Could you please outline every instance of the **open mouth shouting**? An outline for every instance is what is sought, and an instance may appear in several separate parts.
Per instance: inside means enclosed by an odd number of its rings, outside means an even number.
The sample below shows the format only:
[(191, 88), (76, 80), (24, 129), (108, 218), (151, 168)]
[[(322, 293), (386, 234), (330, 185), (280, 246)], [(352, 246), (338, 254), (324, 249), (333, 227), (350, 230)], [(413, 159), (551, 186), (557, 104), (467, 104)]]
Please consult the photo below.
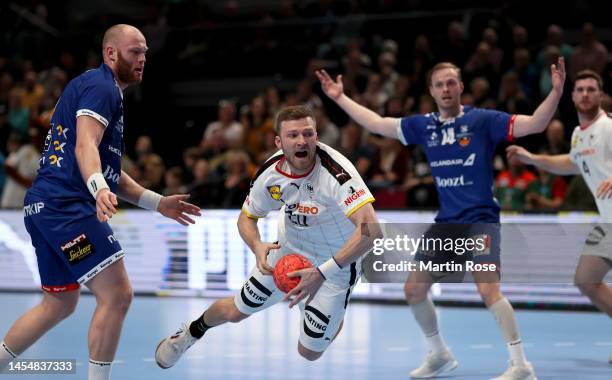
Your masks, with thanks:
[(308, 152), (306, 151), (299, 151), (295, 153), (295, 156), (299, 158), (306, 158), (308, 156)]

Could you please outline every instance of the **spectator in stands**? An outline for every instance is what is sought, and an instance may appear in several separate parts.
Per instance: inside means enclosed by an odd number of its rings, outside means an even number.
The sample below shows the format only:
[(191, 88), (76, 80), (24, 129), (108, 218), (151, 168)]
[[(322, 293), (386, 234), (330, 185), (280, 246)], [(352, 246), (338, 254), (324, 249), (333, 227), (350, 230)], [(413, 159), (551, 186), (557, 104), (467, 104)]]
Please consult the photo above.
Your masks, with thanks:
[[(428, 71), (432, 68), (435, 63), (435, 55), (430, 46), (429, 40), (426, 35), (420, 34), (415, 37), (412, 59), (408, 72), (410, 76), (409, 78), (413, 85), (415, 93), (420, 93), (427, 90), (426, 75)], [(398, 92), (396, 88), (395, 96), (403, 96), (408, 95)]]
[(24, 73), (24, 86), (20, 91), (21, 105), (29, 109), (31, 117), (36, 118), (39, 113), (41, 103), (45, 95), (45, 89), (37, 80), (37, 73), (33, 70), (29, 70)]
[(236, 120), (236, 106), (233, 100), (224, 99), (224, 100), (219, 101), (218, 108), (218, 119), (207, 126), (204, 135), (204, 139), (208, 138), (213, 134), (215, 130), (220, 129), (223, 134), (228, 147), (233, 148), (242, 146), (244, 143), (244, 126)]
[(484, 77), (477, 77), (470, 82), (470, 91), (473, 98), (473, 105), (477, 107), (481, 108), (496, 109), (496, 103), (490, 96), (490, 82)]
[(191, 183), (193, 180), (193, 174), (192, 176), (194, 166), (198, 158), (200, 158), (200, 149), (196, 147), (187, 147), (183, 152), (183, 158), (182, 167), (184, 182), (187, 183)]
[(216, 178), (212, 176), (208, 161), (202, 158), (198, 158), (194, 163), (192, 175), (194, 179), (192, 183), (188, 186), (188, 190), (192, 203), (204, 208), (218, 207), (220, 203), (220, 185)]
[(522, 162), (517, 157), (511, 157), (508, 162), (508, 169), (503, 171), (496, 176), (495, 189), (495, 196), (500, 204), (501, 210), (516, 211), (523, 211), (526, 206), (526, 197), (529, 185), (536, 180), (536, 176), (526, 168)]
[(585, 23), (582, 28), (582, 32), (581, 43), (575, 48), (571, 58), (570, 71), (572, 78), (580, 71), (587, 69), (593, 70), (598, 74), (603, 77), (604, 71), (607, 61), (608, 55), (608, 51), (604, 44), (597, 40), (593, 24), (589, 23)]
[(469, 53), (466, 42), (466, 35), (464, 25), (458, 21), (453, 21), (449, 23), (447, 31), (447, 42), (440, 44), (439, 61), (446, 61), (455, 63), (459, 67), (464, 67), (469, 56)]
[(565, 127), (563, 123), (558, 119), (553, 119), (547, 128), (546, 133), (547, 145), (545, 150), (551, 155), (555, 155), (568, 153), (570, 149), (569, 142), (565, 138)]
[(275, 86), (267, 86), (265, 93), (265, 102), (267, 106), (267, 115), (275, 115), (278, 110), (280, 109), (281, 105), (281, 99), (278, 88)]
[(487, 42), (481, 41), (477, 46), (475, 52), (470, 57), (464, 68), (465, 75), (465, 79), (468, 83), (473, 79), (479, 77), (484, 77), (489, 83), (496, 80), (499, 76), (499, 67), (496, 67), (494, 63), (494, 59), (492, 47)]
[(496, 30), (492, 27), (488, 27), (483, 30), (482, 37), (482, 41), (487, 43), (490, 48), (490, 62), (495, 72), (499, 74), (501, 71), (501, 66), (503, 61), (504, 53), (502, 49), (498, 45), (498, 34)]
[(379, 149), (373, 163), (373, 175), (367, 182), (368, 187), (374, 191), (397, 187), (402, 184), (408, 173), (409, 152), (403, 147), (398, 139), (380, 138), (378, 143)]
[(145, 168), (149, 155), (153, 154), (154, 150), (152, 141), (150, 137), (146, 135), (142, 135), (137, 138), (135, 145), (136, 163), (141, 172), (141, 176), (144, 172)]
[(541, 70), (547, 70), (550, 64), (546, 56), (549, 54), (548, 47), (556, 47), (560, 55), (564, 57), (567, 64), (571, 64), (571, 58), (574, 48), (570, 45), (564, 42), (563, 29), (559, 25), (551, 24), (547, 30), (547, 39), (544, 46), (540, 51), (537, 58), (537, 63)]
[(164, 177), (165, 187), (163, 191), (163, 195), (182, 194), (186, 193), (187, 189), (184, 183), (183, 176), (183, 171), (180, 166), (175, 166), (170, 168), (165, 172)]
[(159, 155), (152, 153), (147, 155), (144, 163), (144, 168), (142, 177), (140, 183), (142, 186), (158, 193), (162, 193), (164, 187), (163, 182), (165, 167), (163, 159)]
[(316, 123), (317, 134), (319, 141), (330, 146), (335, 149), (339, 142), (340, 137), (340, 133), (338, 127), (330, 120), (325, 111), (322, 107), (313, 109)]
[(537, 174), (538, 174), (535, 180), (528, 185), (526, 199), (525, 210), (531, 210), (551, 212), (555, 212), (560, 209), (564, 202), (567, 185), (565, 181), (562, 177), (553, 175), (536, 166)]
[(506, 73), (502, 77), (497, 109), (511, 114), (529, 114), (532, 110), (531, 104), (521, 87), (519, 82), (517, 73), (511, 71)]
[[(537, 86), (537, 82), (538, 74), (535, 65), (531, 63), (531, 59), (529, 50), (525, 48), (519, 48), (514, 51), (514, 59), (513, 66), (509, 71), (516, 73), (522, 89), (528, 99), (533, 100), (537, 94), (538, 89)], [(550, 66), (548, 68), (550, 71)]]
[[(297, 101), (298, 103), (306, 106), (311, 109), (314, 109), (322, 107), (322, 102), (318, 95), (313, 92), (312, 81), (309, 79), (302, 79), (298, 84), (296, 89)], [(267, 114), (270, 115), (275, 115), (273, 114)]]
[(378, 59), (378, 64), (381, 82), (381, 90), (389, 97), (394, 95), (395, 88), (399, 75), (396, 69), (396, 56), (392, 52), (385, 51), (380, 53)]
[(372, 166), (372, 161), (376, 153), (371, 146), (362, 144), (362, 137), (364, 132), (360, 126), (356, 124), (353, 120), (349, 119), (349, 122), (341, 129), (341, 137), (339, 150), (349, 161), (353, 163), (361, 177), (366, 181), (371, 177), (373, 169)]
[(19, 89), (14, 89), (10, 92), (9, 99), (9, 105), (7, 119), (12, 131), (16, 132), (22, 140), (27, 137), (31, 113), (28, 107), (24, 105)]
[(7, 144), (7, 150), (9, 154), (4, 164), (4, 169), (6, 173), (6, 181), (0, 202), (0, 208), (4, 208), (19, 209), (23, 207), (24, 199), (27, 189), (31, 186), (39, 167), (39, 163), (41, 147), (41, 139), (37, 129), (30, 129), (30, 142), (22, 145), (22, 137), (16, 133), (12, 133)]
[(380, 74), (374, 72), (369, 74), (366, 88), (362, 95), (368, 107), (378, 113), (383, 113), (384, 109), (384, 105), (387, 100), (389, 96), (382, 88), (382, 82)]
[(253, 98), (249, 106), (242, 109), (241, 114), (241, 119), (245, 129), (245, 146), (254, 157), (257, 157), (264, 149), (264, 143), (263, 136), (269, 131), (273, 131), (273, 125), (272, 120), (268, 114), (265, 100), (262, 96), (258, 96)]
[(224, 165), (225, 173), (222, 184), (221, 196), (222, 196), (220, 207), (229, 209), (234, 208), (240, 208), (249, 192), (251, 176), (249, 174), (250, 159), (247, 153), (241, 150), (232, 150), (228, 152)]

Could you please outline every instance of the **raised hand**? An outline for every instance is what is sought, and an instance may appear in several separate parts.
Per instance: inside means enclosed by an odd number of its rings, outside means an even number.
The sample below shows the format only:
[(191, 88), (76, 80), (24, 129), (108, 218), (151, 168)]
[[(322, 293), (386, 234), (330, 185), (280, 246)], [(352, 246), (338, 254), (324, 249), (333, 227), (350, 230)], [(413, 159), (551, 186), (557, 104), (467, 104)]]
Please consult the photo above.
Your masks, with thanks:
[(560, 96), (562, 94), (565, 80), (566, 76), (565, 63), (563, 57), (559, 57), (557, 64), (551, 64), (551, 78), (553, 91), (557, 92)]
[(329, 75), (325, 70), (316, 70), (315, 73), (321, 83), (322, 88), (325, 94), (330, 98), (335, 101), (339, 99), (344, 92), (343, 88), (342, 77), (341, 75), (337, 75), (335, 83)]

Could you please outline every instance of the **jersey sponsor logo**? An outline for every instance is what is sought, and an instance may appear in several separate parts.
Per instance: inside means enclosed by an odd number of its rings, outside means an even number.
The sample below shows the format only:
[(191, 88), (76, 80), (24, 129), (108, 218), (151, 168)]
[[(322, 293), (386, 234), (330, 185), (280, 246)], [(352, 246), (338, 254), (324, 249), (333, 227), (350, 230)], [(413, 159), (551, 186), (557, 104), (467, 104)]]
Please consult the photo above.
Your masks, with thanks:
[(427, 125), (426, 128), (426, 130), (434, 130), (436, 129), (436, 125)]
[(49, 155), (49, 160), (50, 164), (58, 167), (62, 167), (61, 165), (61, 161), (65, 158), (61, 157), (58, 157), (57, 155), (51, 155), (50, 157)]
[(28, 217), (29, 216), (35, 215), (41, 212), (44, 207), (44, 203), (42, 202), (39, 202), (30, 204), (24, 206), (23, 211), (24, 209), (24, 216)]
[(46, 134), (45, 141), (43, 151), (43, 152), (47, 152), (49, 150), (51, 143), (52, 137), (53, 123), (52, 126), (48, 131), (47, 136)]
[(117, 184), (118, 184), (120, 179), (121, 173), (115, 173), (114, 169), (109, 165), (106, 165), (106, 166), (105, 170), (103, 174), (104, 178), (105, 178)]
[(80, 235), (60, 246), (60, 248), (66, 258), (71, 265), (75, 265), (96, 252), (92, 244), (85, 234), (80, 234)]
[(477, 153), (471, 153), (465, 160), (463, 159), (448, 159), (444, 160), (432, 161), (430, 164), (431, 167), (435, 167), (456, 166), (473, 166), (475, 160), (476, 154)]
[(120, 157), (122, 157), (122, 154), (120, 149), (112, 146), (113, 145), (109, 145), (108, 147), (109, 151), (110, 151), (115, 154), (119, 156)]
[(451, 145), (455, 143), (456, 141), (454, 128), (447, 128), (446, 129), (442, 129), (442, 140), (441, 144), (442, 146), (447, 145)]
[(310, 305), (306, 305), (304, 312), (304, 332), (309, 336), (313, 338), (322, 338), (324, 336), (330, 321), (330, 315), (325, 315), (319, 310), (315, 308)]
[(459, 145), (462, 147), (466, 147), (470, 144), (471, 140), (471, 136), (463, 136), (459, 137)]
[(117, 122), (116, 121), (115, 127), (118, 132), (122, 134), (123, 134), (124, 125), (123, 120), (123, 115), (121, 115)]
[(435, 178), (437, 187), (441, 188), (452, 187), (460, 187), (470, 185), (472, 185), (472, 182), (469, 182), (465, 181), (464, 175), (460, 175), (462, 176), (444, 178), (436, 176)]
[(433, 131), (427, 140), (427, 146), (430, 147), (434, 147), (439, 145), (440, 143), (439, 134), (435, 131)]
[(296, 203), (298, 204), (286, 205), (286, 209), (291, 211), (293, 214), (306, 215), (316, 215), (319, 213), (319, 209), (320, 208), (315, 205), (311, 205), (305, 204)]
[(60, 151), (61, 153), (65, 153), (63, 148), (66, 144), (65, 142), (61, 143), (57, 140), (55, 140), (54, 142), (53, 140), (54, 150), (56, 151)]
[(267, 187), (269, 193), (273, 200), (280, 201), (283, 194), (281, 191), (281, 189), (280, 185), (273, 185)]
[(117, 240), (115, 236), (113, 235), (115, 234), (111, 234), (107, 236), (107, 240), (112, 244), (117, 242)]
[(350, 205), (358, 199), (366, 194), (366, 193), (365, 189), (363, 189), (355, 190), (351, 185), (350, 190), (350, 195), (344, 201), (345, 206), (349, 206)]
[(586, 148), (588, 149), (584, 149), (578, 152), (576, 152), (575, 157), (578, 158), (589, 156), (595, 154), (595, 149), (593, 148)]

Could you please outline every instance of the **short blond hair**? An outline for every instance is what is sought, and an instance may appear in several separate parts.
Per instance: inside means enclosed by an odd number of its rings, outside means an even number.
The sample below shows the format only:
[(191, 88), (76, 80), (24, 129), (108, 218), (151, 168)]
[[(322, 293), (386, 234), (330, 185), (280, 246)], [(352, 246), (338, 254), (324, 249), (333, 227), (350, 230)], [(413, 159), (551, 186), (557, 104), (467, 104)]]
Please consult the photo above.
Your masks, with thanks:
[(316, 122), (314, 114), (311, 109), (305, 106), (301, 105), (296, 106), (291, 106), (285, 107), (278, 111), (275, 117), (274, 122), (274, 129), (277, 135), (280, 135), (281, 123), (285, 121), (298, 120), (310, 117), (316, 130)]
[(438, 63), (433, 67), (429, 70), (427, 78), (427, 84), (429, 88), (432, 84), (432, 77), (435, 72), (438, 71), (445, 69), (452, 69), (456, 71), (458, 76), (459, 80), (462, 81), (462, 77), (461, 70), (459, 67), (454, 64), (450, 62), (442, 62)]

